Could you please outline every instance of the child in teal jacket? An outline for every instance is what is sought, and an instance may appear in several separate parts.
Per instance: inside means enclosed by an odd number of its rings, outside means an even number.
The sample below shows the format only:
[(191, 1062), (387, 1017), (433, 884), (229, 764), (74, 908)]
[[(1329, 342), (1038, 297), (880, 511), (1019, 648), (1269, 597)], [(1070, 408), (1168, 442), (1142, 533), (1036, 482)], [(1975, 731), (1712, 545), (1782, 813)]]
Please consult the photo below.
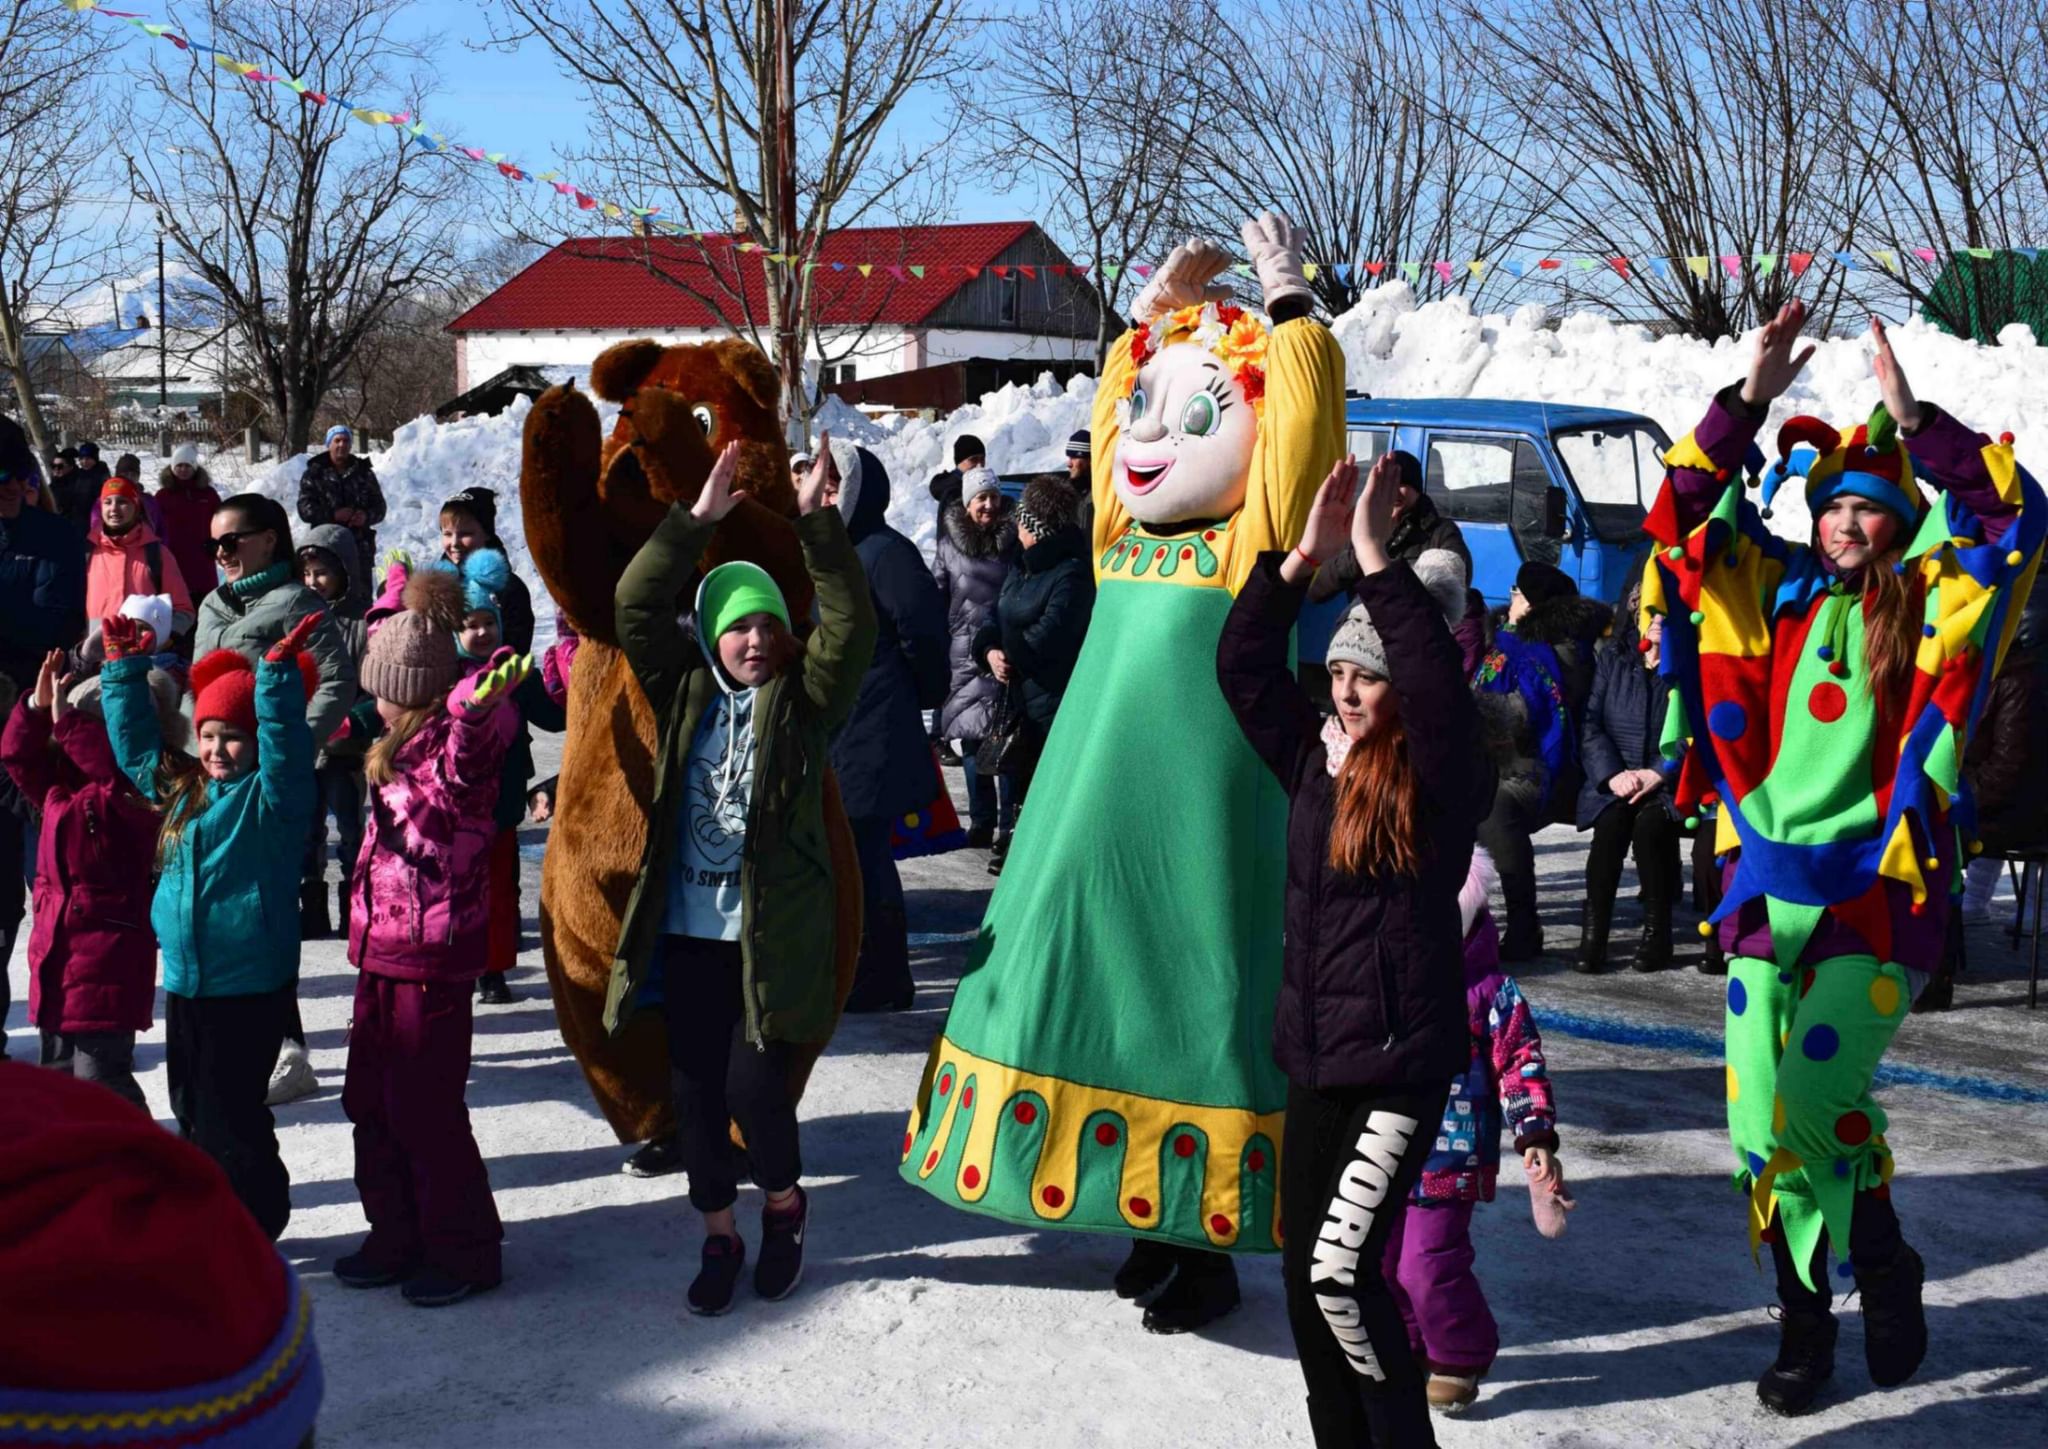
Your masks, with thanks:
[(289, 1182), (264, 1100), (288, 1016), (300, 945), (297, 923), (298, 849), (311, 826), (314, 742), (305, 707), (319, 678), (304, 643), (325, 615), (307, 615), (254, 666), (233, 650), (216, 650), (192, 668), (198, 760), (166, 753), (147, 685), (148, 651), (134, 619), (108, 619), (103, 629), (110, 661), (101, 675), (106, 724), (120, 768), (165, 816), (152, 918), (164, 960), (168, 1076), (171, 1100), (181, 1133), (216, 1158), (243, 1204), (274, 1240), (290, 1217)]

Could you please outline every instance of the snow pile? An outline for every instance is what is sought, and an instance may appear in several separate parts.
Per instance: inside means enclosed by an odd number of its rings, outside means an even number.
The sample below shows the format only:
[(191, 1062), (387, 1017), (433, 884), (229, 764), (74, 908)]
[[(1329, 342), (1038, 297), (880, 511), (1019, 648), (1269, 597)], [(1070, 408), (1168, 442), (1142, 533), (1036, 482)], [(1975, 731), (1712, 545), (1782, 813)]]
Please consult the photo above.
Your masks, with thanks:
[[(1332, 325), (1346, 356), (1348, 387), (1386, 397), (1492, 397), (1611, 407), (1646, 414), (1675, 439), (1692, 427), (1712, 392), (1744, 374), (1748, 342), (1653, 336), (1644, 328), (1578, 313), (1552, 331), (1534, 304), (1507, 314), (1475, 314), (1461, 297), (1418, 305), (1410, 286), (1398, 281), (1373, 290)], [(1088, 425), (1095, 382), (1081, 377), (1062, 387), (1046, 376), (1030, 387), (1009, 385), (935, 423), (900, 417), (876, 420), (830, 399), (813, 424), (872, 450), (890, 473), (890, 523), (928, 550), (935, 534), (936, 510), (926, 488), (932, 474), (951, 467), (953, 439), (965, 432), (982, 438), (992, 467), (1004, 474), (1063, 470), (1065, 439)], [(399, 429), (390, 448), (373, 457), (390, 509), (379, 539), (423, 557), (437, 551), (439, 502), (465, 486), (479, 483), (500, 493), (500, 529), (516, 569), (538, 595), (545, 592), (525, 550), (517, 488), (523, 423), (530, 404), (521, 398), (503, 415), (441, 424), (426, 416)], [(1949, 336), (1916, 318), (1892, 328), (1895, 345), (1921, 395), (1949, 406), (1973, 426), (1995, 434), (2010, 428), (2037, 469), (2048, 467), (2048, 352), (2023, 325), (2009, 327), (1994, 348)], [(1844, 426), (1865, 418), (1877, 397), (1865, 338), (1826, 339), (1773, 419), (1809, 412)], [(294, 458), (254, 485), (294, 511), (302, 460)], [(1810, 525), (1802, 498), (1781, 492), (1772, 528), (1803, 540)], [(617, 407), (598, 404), (607, 431)]]

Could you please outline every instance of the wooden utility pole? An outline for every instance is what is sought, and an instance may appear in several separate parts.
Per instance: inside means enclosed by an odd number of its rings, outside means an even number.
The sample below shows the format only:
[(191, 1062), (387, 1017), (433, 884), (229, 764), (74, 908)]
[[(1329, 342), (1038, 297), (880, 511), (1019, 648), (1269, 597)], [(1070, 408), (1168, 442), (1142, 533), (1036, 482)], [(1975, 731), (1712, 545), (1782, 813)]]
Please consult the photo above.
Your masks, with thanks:
[(774, 0), (775, 80), (773, 90), (775, 166), (774, 226), (778, 249), (788, 259), (769, 274), (781, 297), (777, 311), (777, 357), (782, 380), (786, 437), (794, 449), (804, 445), (805, 410), (802, 355), (799, 344), (798, 312), (807, 257), (798, 254), (794, 68), (792, 32), (794, 0)]

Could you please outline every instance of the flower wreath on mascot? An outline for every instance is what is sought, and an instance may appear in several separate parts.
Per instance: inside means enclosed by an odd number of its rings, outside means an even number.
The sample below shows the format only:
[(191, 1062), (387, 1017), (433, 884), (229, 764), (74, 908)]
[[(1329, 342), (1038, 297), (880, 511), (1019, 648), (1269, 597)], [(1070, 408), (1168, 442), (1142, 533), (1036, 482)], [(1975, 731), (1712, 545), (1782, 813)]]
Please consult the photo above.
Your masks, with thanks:
[[(673, 503), (693, 503), (722, 446), (737, 439), (743, 446), (739, 482), (747, 493), (718, 526), (708, 561), (748, 560), (766, 568), (780, 589), (800, 634), (808, 632), (814, 593), (794, 527), (796, 499), (777, 410), (779, 382), (759, 349), (734, 340), (670, 348), (641, 339), (607, 348), (591, 367), (591, 389), (622, 408), (607, 440), (592, 402), (571, 386), (553, 387), (536, 402), (525, 424), (521, 487), (525, 529), (533, 559), (552, 594), (582, 638), (572, 667), (556, 809), (543, 868), (540, 923), (544, 958), (560, 1027), (610, 1125), (624, 1143), (663, 1138), (674, 1129), (667, 1047), (656, 996), (642, 984), (629, 1017), (620, 1013), (622, 928), (643, 869), (656, 790), (657, 722), (619, 645), (614, 609), (620, 576)], [(840, 1004), (850, 987), (860, 936), (860, 875), (836, 782), (826, 774), (825, 823), (836, 898), (835, 973)], [(825, 1041), (797, 1056), (797, 1096)]]
[(1344, 360), (1328, 329), (1311, 317), (1298, 229), (1269, 212), (1242, 228), (1274, 329), (1226, 301), (1228, 254), (1206, 241), (1178, 246), (1136, 300), (1133, 326), (1110, 350), (1092, 413), (1097, 598), (1089, 631), (944, 1031), (933, 1052), (903, 1141), (902, 1175), (950, 1204), (1028, 1226), (1111, 1233), (1138, 1239), (1115, 1284), (1130, 1299), (1164, 1286), (1144, 1322), (1161, 1333), (1197, 1328), (1238, 1303), (1233, 1253), (1279, 1251), (1278, 1156), (1286, 1087), (1270, 1049), (1282, 950), (1286, 796), (1246, 743), (1217, 686), (1217, 641), (1234, 597), (1260, 553), (1298, 540), (1316, 488), (1343, 450)]

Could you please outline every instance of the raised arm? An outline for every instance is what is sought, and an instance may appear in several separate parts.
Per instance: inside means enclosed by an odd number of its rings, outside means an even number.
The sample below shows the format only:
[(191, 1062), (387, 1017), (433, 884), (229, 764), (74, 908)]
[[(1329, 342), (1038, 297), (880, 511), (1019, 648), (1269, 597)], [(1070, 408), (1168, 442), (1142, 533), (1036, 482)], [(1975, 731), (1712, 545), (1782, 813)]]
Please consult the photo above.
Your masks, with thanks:
[(690, 578), (700, 568), (718, 522), (732, 506), (731, 479), (737, 463), (736, 445), (727, 445), (694, 505), (674, 504), (623, 572), (617, 589), (615, 625), (619, 642), (651, 706), (660, 714), (688, 672), (693, 646), (678, 620), (678, 599)]
[(275, 646), (255, 667), (255, 700), (258, 748), (257, 771), (264, 807), (282, 828), (302, 829), (313, 813), (315, 736), (308, 719), (305, 679), (296, 655), (274, 658), (281, 646)]
[(156, 769), (163, 747), (159, 722), (147, 681), (149, 659), (141, 656), (115, 658), (106, 664), (101, 673), (101, 702), (113, 756), (120, 769), (146, 798), (156, 800)]
[(7, 717), (4, 730), (0, 732), (0, 764), (22, 795), (38, 808), (50, 789), (65, 783), (71, 772), (68, 762), (51, 746), (52, 724), (49, 709), (38, 705), (31, 695), (24, 693)]
[[(814, 506), (801, 514), (795, 526), (814, 585), (819, 623), (807, 646), (803, 667), (804, 691), (830, 728), (841, 724), (851, 711), (872, 657), (879, 628), (870, 590), (837, 508)], [(812, 497), (809, 488), (800, 491), (800, 508)], [(813, 469), (822, 474), (822, 464)]]

